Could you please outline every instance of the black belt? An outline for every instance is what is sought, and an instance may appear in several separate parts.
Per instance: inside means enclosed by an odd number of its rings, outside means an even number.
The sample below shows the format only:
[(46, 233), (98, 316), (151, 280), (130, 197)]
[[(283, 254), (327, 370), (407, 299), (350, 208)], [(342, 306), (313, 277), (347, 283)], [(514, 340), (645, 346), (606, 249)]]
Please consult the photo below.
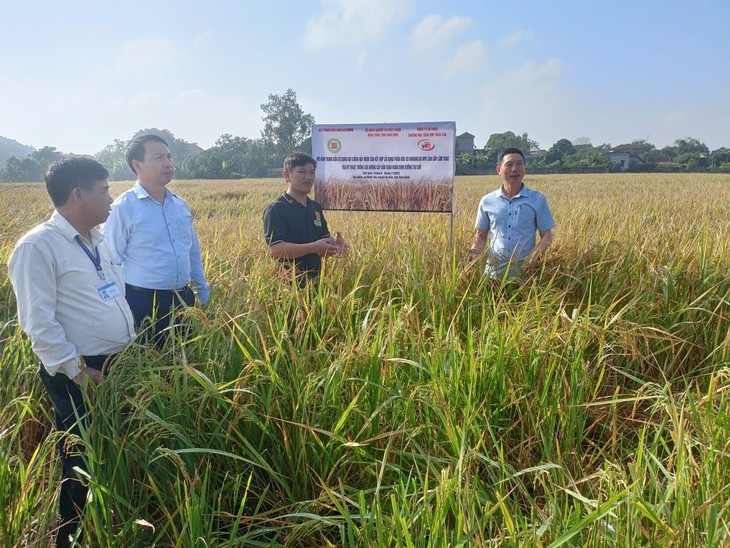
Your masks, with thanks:
[(140, 287), (132, 285), (127, 283), (125, 285), (127, 290), (135, 291), (136, 292), (153, 293), (168, 294), (181, 293), (190, 290), (189, 285), (186, 285), (181, 288), (172, 290), (153, 289)]
[(110, 367), (113, 362), (118, 358), (118, 354), (112, 354), (110, 355), (82, 356), (84, 362), (87, 366), (91, 367), (100, 371), (104, 371)]

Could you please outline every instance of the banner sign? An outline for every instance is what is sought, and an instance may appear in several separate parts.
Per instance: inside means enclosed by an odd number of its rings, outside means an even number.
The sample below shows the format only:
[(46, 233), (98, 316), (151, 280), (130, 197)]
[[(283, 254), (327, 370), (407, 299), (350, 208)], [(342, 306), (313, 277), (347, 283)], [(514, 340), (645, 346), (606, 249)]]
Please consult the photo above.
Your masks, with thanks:
[(455, 166), (454, 155), (456, 122), (428, 122), (422, 123), (331, 125), (312, 125), (312, 144), (313, 156), (317, 161), (315, 188), (315, 197), (324, 209), (333, 210), (437, 212), (451, 212)]

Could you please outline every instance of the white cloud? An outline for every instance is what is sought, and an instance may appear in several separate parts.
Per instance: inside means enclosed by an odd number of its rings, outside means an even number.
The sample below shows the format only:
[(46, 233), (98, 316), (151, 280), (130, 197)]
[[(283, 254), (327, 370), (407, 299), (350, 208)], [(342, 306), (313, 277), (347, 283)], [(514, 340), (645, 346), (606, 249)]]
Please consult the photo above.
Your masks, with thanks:
[(513, 48), (519, 45), (524, 42), (532, 40), (534, 38), (534, 34), (531, 30), (521, 29), (510, 33), (500, 39), (499, 46), (505, 48)]
[(484, 44), (480, 40), (476, 40), (467, 44), (460, 46), (455, 53), (452, 59), (445, 64), (444, 74), (448, 79), (459, 73), (475, 69), (484, 63), (486, 59), (486, 53)]
[(395, 24), (401, 21), (411, 12), (413, 0), (394, 1), (390, 0), (322, 0), (322, 13), (307, 22), (306, 31), (303, 37), (303, 42), (306, 48), (313, 51), (320, 51), (332, 47), (336, 48), (343, 47), (359, 46), (368, 41), (375, 40), (385, 33)]
[(437, 49), (445, 49), (454, 37), (473, 24), (472, 18), (461, 16), (454, 16), (448, 19), (437, 15), (428, 15), (418, 23), (411, 33), (410, 39), (412, 47), (416, 52), (425, 52)]

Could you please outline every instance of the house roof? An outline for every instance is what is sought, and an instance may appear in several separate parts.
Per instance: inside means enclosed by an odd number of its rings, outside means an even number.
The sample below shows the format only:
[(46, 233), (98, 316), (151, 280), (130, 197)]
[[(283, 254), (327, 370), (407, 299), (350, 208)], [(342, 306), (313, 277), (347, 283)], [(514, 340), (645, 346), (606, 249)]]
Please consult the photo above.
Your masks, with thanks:
[(616, 153), (645, 153), (645, 149), (642, 145), (629, 144), (623, 144), (612, 148), (609, 152)]
[(475, 136), (467, 132), (465, 132), (462, 134), (457, 136), (457, 138), (474, 138)]

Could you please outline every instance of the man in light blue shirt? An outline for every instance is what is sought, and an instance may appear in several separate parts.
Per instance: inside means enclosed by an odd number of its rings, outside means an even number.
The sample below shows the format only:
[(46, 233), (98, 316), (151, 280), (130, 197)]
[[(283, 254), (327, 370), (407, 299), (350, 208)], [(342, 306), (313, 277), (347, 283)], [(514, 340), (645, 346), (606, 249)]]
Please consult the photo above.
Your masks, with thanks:
[(109, 247), (116, 259), (124, 268), (127, 300), (132, 310), (137, 329), (147, 317), (155, 319), (150, 331), (140, 333), (160, 345), (164, 340), (172, 311), (178, 307), (194, 305), (196, 295), (199, 302), (204, 305), (209, 299), (209, 288), (204, 273), (199, 243), (192, 221), (192, 216), (187, 202), (165, 187), (173, 179), (173, 168), (169, 147), (163, 139), (155, 135), (145, 135), (132, 140), (127, 151), (127, 162), (138, 179), (133, 188), (121, 194), (113, 203), (111, 213), (103, 228)]
[[(501, 188), (484, 196), (479, 203), (476, 221), (476, 232), (468, 257), (469, 262), (475, 261), (484, 251), (488, 238), (490, 243), (485, 274), (496, 280), (518, 277), (525, 260), (533, 267), (552, 242), (552, 230), (555, 224), (545, 196), (539, 192), (528, 188), (524, 185), (525, 165), (524, 154), (517, 148), (507, 148), (499, 155), (497, 171), (502, 181)], [(536, 246), (536, 232), (540, 233), (540, 239)]]

